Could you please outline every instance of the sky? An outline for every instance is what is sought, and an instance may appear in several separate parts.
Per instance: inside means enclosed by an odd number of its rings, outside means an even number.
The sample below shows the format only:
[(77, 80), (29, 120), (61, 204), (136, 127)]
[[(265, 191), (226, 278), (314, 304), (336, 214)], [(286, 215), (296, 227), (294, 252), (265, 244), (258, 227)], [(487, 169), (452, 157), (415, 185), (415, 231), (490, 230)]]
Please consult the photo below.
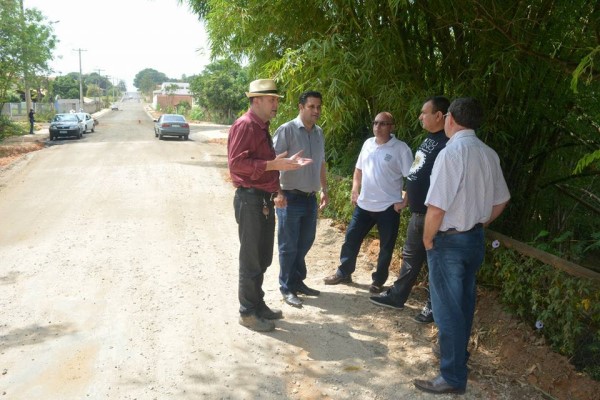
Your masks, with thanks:
[(79, 53), (76, 49), (81, 49), (81, 67), (83, 75), (95, 72), (111, 77), (115, 84), (124, 79), (128, 91), (136, 91), (133, 82), (135, 75), (143, 69), (151, 68), (163, 73), (170, 78), (180, 78), (184, 74), (188, 76), (201, 73), (203, 69), (210, 61), (210, 52), (203, 25), (185, 4), (179, 5), (177, 0), (22, 0), (26, 9), (36, 8), (52, 23), (56, 37), (59, 41), (54, 52), (54, 60), (50, 62), (50, 68), (54, 71), (51, 75), (65, 75), (71, 72), (79, 72)]

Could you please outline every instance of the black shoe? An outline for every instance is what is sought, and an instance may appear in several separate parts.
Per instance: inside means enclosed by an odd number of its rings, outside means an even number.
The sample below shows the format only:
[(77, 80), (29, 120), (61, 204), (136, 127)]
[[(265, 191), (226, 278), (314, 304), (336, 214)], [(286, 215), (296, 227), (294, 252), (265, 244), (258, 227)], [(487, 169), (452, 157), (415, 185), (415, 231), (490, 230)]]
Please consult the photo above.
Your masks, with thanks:
[(294, 292), (285, 292), (287, 293), (282, 293), (284, 301), (288, 304), (294, 307), (298, 307), (298, 308), (302, 307), (303, 302), (297, 296)]
[(425, 305), (419, 314), (414, 317), (414, 321), (425, 324), (431, 323), (434, 321), (433, 312), (429, 306)]
[(453, 393), (456, 394), (465, 394), (465, 389), (457, 388), (452, 386), (446, 382), (444, 378), (440, 374), (438, 376), (430, 380), (424, 380), (416, 379), (414, 382), (415, 387), (423, 391), (435, 394)]
[(372, 284), (369, 289), (369, 292), (375, 294), (383, 292), (384, 288), (383, 285)]
[(320, 291), (309, 287), (303, 282), (299, 282), (301, 283), (297, 285), (296, 292), (302, 294), (309, 296), (316, 296), (320, 295)]
[(283, 318), (283, 314), (281, 310), (268, 308), (270, 307), (263, 303), (262, 305), (258, 307), (256, 314), (261, 318), (268, 320), (272, 320), (281, 319)]
[(324, 283), (327, 285), (336, 285), (342, 283), (352, 283), (352, 279), (350, 274), (346, 277), (341, 276), (336, 274), (335, 274), (324, 278)]
[(371, 296), (369, 299), (373, 304), (398, 310), (402, 310), (404, 308), (403, 305), (399, 305), (395, 302), (393, 300), (390, 294), (391, 289), (388, 289), (386, 292), (378, 296)]

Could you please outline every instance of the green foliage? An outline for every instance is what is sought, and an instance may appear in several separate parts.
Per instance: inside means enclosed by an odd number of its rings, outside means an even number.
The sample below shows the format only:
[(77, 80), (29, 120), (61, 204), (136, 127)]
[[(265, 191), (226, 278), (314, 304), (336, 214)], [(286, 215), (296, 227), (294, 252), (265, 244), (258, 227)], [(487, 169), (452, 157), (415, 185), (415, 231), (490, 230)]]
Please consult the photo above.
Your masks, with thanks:
[(0, 141), (8, 137), (13, 136), (17, 136), (22, 135), (26, 133), (24, 128), (18, 124), (14, 123), (10, 118), (0, 115)]
[(0, 0), (0, 105), (8, 101), (7, 95), (15, 86), (23, 92), (24, 76), (29, 81), (35, 81), (35, 77), (48, 71), (48, 61), (52, 59), (52, 52), (56, 44), (56, 39), (54, 35), (52, 26), (37, 9), (26, 9), (22, 12), (18, 2), (11, 0)]
[(199, 106), (209, 110), (216, 122), (228, 123), (232, 123), (238, 113), (247, 108), (248, 102), (244, 95), (249, 83), (246, 69), (230, 59), (224, 59), (212, 63), (206, 66), (202, 73), (190, 79), (190, 90)]
[[(600, 360), (600, 288), (598, 284), (590, 280), (572, 277), (554, 268), (505, 248), (497, 248), (486, 253), (486, 261), (479, 274), (479, 282), (500, 288), (502, 302), (514, 313), (529, 323), (534, 328), (538, 320), (544, 324), (540, 331), (555, 349), (568, 356), (578, 355), (575, 365), (582, 369), (597, 364)], [(590, 354), (590, 349), (582, 353), (581, 348), (584, 343), (596, 349), (594, 353)], [(591, 359), (595, 364), (589, 364)]]
[(350, 200), (350, 196), (352, 184), (352, 179), (350, 178), (337, 176), (330, 173), (328, 173), (328, 187), (329, 205), (323, 211), (323, 215), (326, 217), (341, 221), (350, 221), (354, 208)]
[(191, 109), (191, 105), (190, 103), (186, 101), (179, 102), (176, 108), (176, 112), (179, 114), (182, 114), (187, 115), (188, 113)]
[(147, 68), (139, 72), (138, 72), (134, 78), (133, 85), (140, 90), (143, 94), (151, 94), (156, 86), (169, 80), (165, 74), (155, 70), (151, 68)]
[(194, 121), (203, 121), (205, 117), (205, 114), (203, 109), (199, 107), (195, 106), (196, 107), (192, 107), (192, 108), (188, 114), (189, 119), (193, 120)]
[(593, 166), (595, 170), (600, 169), (600, 149), (599, 149), (591, 153), (584, 155), (578, 162), (575, 168), (574, 172), (575, 174), (583, 172), (587, 168)]
[[(370, 132), (365, 128), (378, 111), (391, 111), (397, 121), (398, 137), (415, 146), (422, 132), (417, 120), (423, 98), (436, 94), (454, 97), (467, 95), (479, 98), (487, 111), (487, 121), (477, 134), (499, 154), (512, 197), (510, 206), (495, 226), (526, 242), (543, 229), (555, 236), (570, 230), (576, 242), (591, 237), (600, 209), (598, 170), (596, 152), (600, 147), (600, 104), (597, 100), (600, 87), (597, 59), (597, 26), (600, 10), (596, 1), (580, 0), (561, 2), (542, 0), (534, 2), (464, 1), (359, 2), (355, 1), (297, 0), (266, 2), (249, 2), (245, 0), (188, 0), (188, 5), (206, 22), (213, 56), (249, 61), (250, 76), (276, 78), (287, 98), (274, 125), (294, 114), (296, 96), (305, 89), (320, 90), (325, 97), (321, 125), (325, 128), (329, 164), (332, 170), (350, 174), (361, 144)], [(587, 168), (580, 173), (572, 174), (579, 159)], [(574, 77), (584, 83), (575, 93), (571, 88)]]

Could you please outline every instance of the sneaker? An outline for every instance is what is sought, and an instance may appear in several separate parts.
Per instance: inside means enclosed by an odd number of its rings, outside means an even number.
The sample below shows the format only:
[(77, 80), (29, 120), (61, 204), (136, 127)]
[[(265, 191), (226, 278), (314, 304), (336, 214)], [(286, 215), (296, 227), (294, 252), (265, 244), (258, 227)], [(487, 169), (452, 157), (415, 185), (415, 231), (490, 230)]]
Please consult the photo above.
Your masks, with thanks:
[(262, 318), (268, 320), (272, 320), (281, 319), (283, 318), (283, 314), (281, 310), (269, 308), (266, 304), (263, 303), (262, 305), (258, 307), (257, 311), (257, 315)]
[(414, 317), (414, 321), (425, 324), (431, 323), (434, 321), (433, 312), (430, 308), (426, 305), (419, 314)]
[(324, 283), (327, 285), (336, 285), (342, 283), (351, 283), (352, 281), (351, 274), (346, 277), (341, 276), (336, 273), (332, 275), (325, 278), (324, 279)]
[(373, 284), (372, 284), (369, 289), (369, 292), (375, 294), (383, 292), (384, 288), (384, 287), (379, 285)]
[(398, 310), (402, 310), (404, 308), (403, 305), (398, 305), (398, 304), (394, 302), (390, 294), (391, 289), (388, 289), (386, 292), (378, 296), (371, 296), (369, 299), (373, 304)]
[(241, 314), (239, 320), (240, 325), (241, 325), (255, 331), (260, 332), (267, 332), (275, 330), (275, 325), (273, 321), (262, 318), (254, 314), (246, 314), (248, 315)]

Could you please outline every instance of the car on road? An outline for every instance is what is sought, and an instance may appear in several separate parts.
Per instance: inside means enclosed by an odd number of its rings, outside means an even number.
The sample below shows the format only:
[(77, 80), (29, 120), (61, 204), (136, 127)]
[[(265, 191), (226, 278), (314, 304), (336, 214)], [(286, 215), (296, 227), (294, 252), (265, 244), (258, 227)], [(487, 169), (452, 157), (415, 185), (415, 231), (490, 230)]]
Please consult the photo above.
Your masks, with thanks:
[(190, 132), (190, 128), (184, 116), (177, 114), (162, 114), (159, 118), (154, 120), (155, 124), (154, 129), (155, 136), (162, 140), (164, 136), (176, 136), (184, 140), (188, 140)]
[(80, 113), (76, 113), (76, 114), (83, 123), (84, 127), (83, 133), (85, 133), (88, 131), (94, 132), (95, 128), (95, 121), (91, 115), (89, 113), (79, 112)]
[(116, 111), (120, 110), (119, 109), (118, 105), (116, 104), (112, 104), (111, 106), (111, 110)]
[(75, 113), (66, 113), (62, 114), (56, 114), (50, 122), (49, 131), (49, 136), (50, 140), (55, 140), (59, 137), (75, 137), (79, 139), (82, 137), (83, 131), (83, 123)]

